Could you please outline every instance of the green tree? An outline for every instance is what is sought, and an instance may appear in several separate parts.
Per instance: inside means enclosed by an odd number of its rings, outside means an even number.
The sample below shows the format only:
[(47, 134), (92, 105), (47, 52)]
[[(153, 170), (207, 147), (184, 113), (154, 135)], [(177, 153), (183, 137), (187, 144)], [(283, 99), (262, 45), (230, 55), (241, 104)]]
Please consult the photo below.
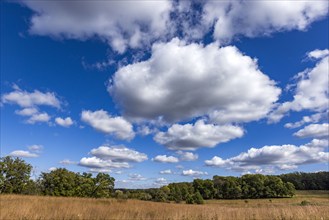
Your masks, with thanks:
[(113, 191), (114, 187), (114, 183), (115, 179), (108, 174), (102, 173), (98, 173), (96, 177), (94, 179), (95, 186), (92, 195), (92, 197), (100, 198), (101, 197), (110, 197)]
[(30, 178), (31, 174), (32, 166), (26, 163), (25, 161), (18, 158), (13, 158), (9, 156), (5, 156), (7, 157), (2, 157), (0, 160), (0, 193), (15, 193), (19, 194), (24, 192), (24, 190), (28, 188), (31, 184), (31, 182)]
[(203, 204), (204, 202), (204, 201), (200, 193), (197, 191), (193, 196), (194, 203), (199, 204)]
[(67, 169), (63, 168), (59, 168), (59, 169), (54, 170), (49, 173), (41, 173), (41, 177), (40, 181), (42, 186), (42, 190), (43, 194), (47, 195), (56, 196), (75, 196), (76, 194), (76, 179), (78, 178), (76, 173), (67, 170)]

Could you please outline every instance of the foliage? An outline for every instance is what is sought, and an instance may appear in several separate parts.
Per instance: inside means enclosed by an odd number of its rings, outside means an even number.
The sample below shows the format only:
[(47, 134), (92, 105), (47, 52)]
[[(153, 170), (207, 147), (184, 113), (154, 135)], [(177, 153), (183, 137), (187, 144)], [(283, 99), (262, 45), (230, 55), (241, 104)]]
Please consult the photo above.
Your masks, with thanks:
[(18, 194), (25, 193), (29, 194), (30, 188), (32, 188), (32, 184), (30, 178), (31, 174), (32, 166), (26, 163), (25, 161), (18, 158), (13, 158), (8, 156), (0, 159), (0, 193), (14, 193)]
[(325, 171), (321, 172), (312, 173), (296, 172), (287, 174), (283, 174), (279, 176), (284, 182), (288, 182), (292, 183), (297, 190), (329, 190), (329, 172), (323, 172)]
[(93, 197), (97, 198), (106, 197), (110, 197), (114, 187), (114, 178), (110, 177), (110, 175), (102, 173), (98, 173), (94, 179), (91, 174), (85, 173), (81, 174), (72, 172), (64, 168), (60, 168), (48, 173), (42, 173), (40, 180), (42, 188), (42, 192), (44, 195), (61, 196)]

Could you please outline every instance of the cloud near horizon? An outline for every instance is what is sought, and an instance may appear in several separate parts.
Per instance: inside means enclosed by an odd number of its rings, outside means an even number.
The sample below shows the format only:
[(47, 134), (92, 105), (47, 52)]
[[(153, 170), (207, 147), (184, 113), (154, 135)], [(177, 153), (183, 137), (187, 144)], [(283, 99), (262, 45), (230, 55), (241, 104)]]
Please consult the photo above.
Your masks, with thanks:
[(218, 156), (214, 156), (212, 159), (204, 161), (206, 166), (227, 168), (236, 171), (244, 172), (269, 168), (279, 170), (287, 170), (296, 169), (300, 165), (320, 163), (328, 163), (329, 159), (329, 152), (325, 152), (325, 148), (329, 147), (328, 140), (324, 139), (314, 139), (309, 143), (300, 146), (290, 145), (281, 145), (265, 146), (261, 148), (250, 148), (247, 152), (243, 152), (236, 156), (231, 158), (223, 159)]

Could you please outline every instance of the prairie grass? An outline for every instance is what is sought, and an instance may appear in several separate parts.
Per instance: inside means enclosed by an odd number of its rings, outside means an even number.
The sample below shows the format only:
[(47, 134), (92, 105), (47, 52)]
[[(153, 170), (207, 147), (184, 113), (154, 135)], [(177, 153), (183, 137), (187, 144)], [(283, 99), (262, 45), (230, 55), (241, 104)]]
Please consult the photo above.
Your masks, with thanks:
[[(179, 220), (196, 219), (202, 220), (209, 219), (215, 220), (216, 219), (262, 219), (273, 219), (290, 220), (298, 219), (305, 220), (310, 219), (329, 220), (329, 195), (327, 190), (320, 192), (299, 192), (294, 198), (274, 199), (236, 200), (214, 200), (208, 201), (203, 205), (192, 205), (168, 203), (162, 203), (134, 200), (101, 199), (83, 198), (70, 198), (58, 197), (36, 196), (10, 195), (1, 195), (0, 198), (0, 219), (6, 220), (13, 219), (115, 219), (175, 219)], [(301, 201), (308, 201), (307, 205), (301, 205)]]

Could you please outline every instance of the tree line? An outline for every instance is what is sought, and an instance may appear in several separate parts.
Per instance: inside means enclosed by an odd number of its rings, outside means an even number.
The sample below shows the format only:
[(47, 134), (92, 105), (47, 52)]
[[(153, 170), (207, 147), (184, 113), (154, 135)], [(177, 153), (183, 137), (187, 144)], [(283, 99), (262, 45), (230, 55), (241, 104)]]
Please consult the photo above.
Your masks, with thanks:
[(32, 180), (31, 177), (32, 166), (21, 159), (7, 156), (0, 159), (0, 193), (30, 194), (37, 195), (62, 196), (105, 198), (112, 197), (120, 199), (137, 199), (151, 201), (163, 202), (174, 201), (179, 203), (184, 201), (189, 204), (202, 204), (204, 200), (213, 199), (247, 199), (268, 198), (291, 197), (294, 195), (295, 189), (302, 190), (315, 190), (313, 189), (325, 190), (329, 190), (329, 172), (307, 173), (296, 173), (284, 174), (277, 176), (272, 175), (248, 174), (238, 177), (227, 176), (229, 177), (215, 176), (211, 179), (194, 179), (193, 182), (187, 182), (171, 183), (165, 186), (159, 188), (141, 189), (120, 189), (114, 190), (114, 183), (115, 179), (108, 174), (100, 173), (94, 176), (89, 173), (75, 173), (64, 168), (60, 168), (49, 172), (42, 172), (38, 179)]
[(48, 173), (42, 172), (39, 178), (35, 180), (31, 179), (32, 166), (19, 158), (13, 158), (8, 156), (0, 159), (0, 193), (4, 193), (8, 194), (12, 193), (17, 194), (42, 195), (57, 196), (90, 197), (98, 198), (105, 197), (111, 197), (114, 187), (114, 183), (115, 179), (108, 174), (103, 173), (99, 173), (94, 177), (89, 173), (76, 173), (63, 168), (56, 169)]

